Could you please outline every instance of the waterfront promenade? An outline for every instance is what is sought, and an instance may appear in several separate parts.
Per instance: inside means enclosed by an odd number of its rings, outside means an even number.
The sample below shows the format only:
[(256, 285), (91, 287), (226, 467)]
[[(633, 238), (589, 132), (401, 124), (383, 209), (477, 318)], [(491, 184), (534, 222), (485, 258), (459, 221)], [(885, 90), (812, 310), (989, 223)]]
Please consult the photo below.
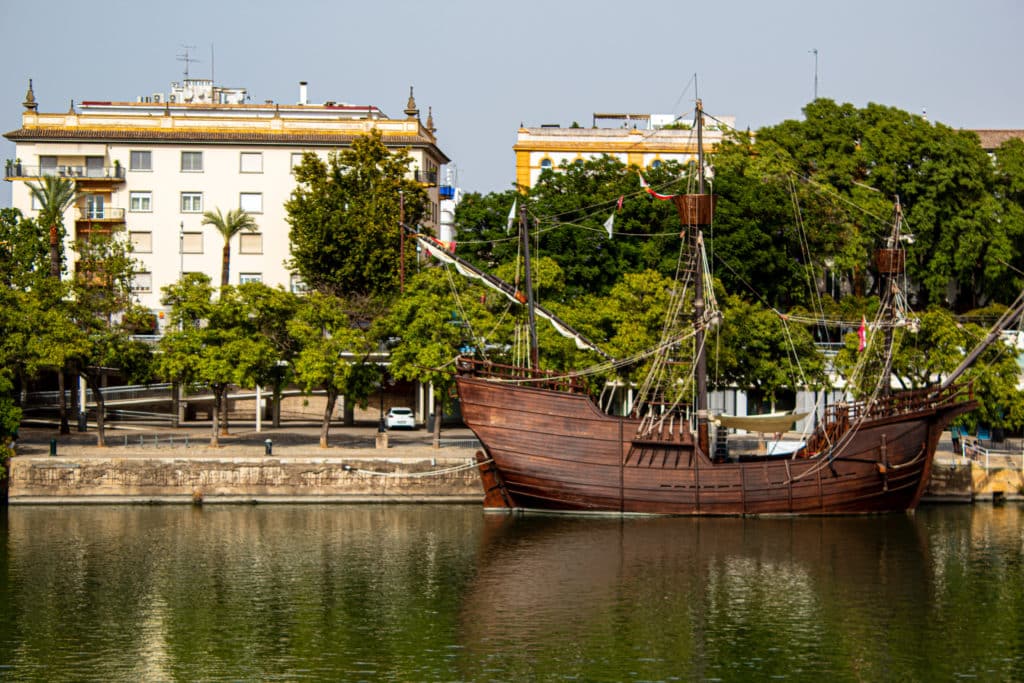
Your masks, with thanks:
[(237, 422), (216, 448), (210, 446), (210, 423), (192, 423), (177, 429), (161, 425), (119, 424), (107, 431), (107, 447), (97, 447), (95, 430), (59, 435), (52, 425), (22, 427), (10, 467), (9, 504), (50, 503), (383, 502), (480, 502), (483, 494), (473, 457), (478, 445), (471, 432), (465, 428), (443, 430), (439, 449), (434, 447), (432, 434), (423, 430), (386, 432), (388, 448), (379, 448), (376, 422), (349, 427), (332, 426), (328, 448), (319, 448), (319, 425), (310, 422), (290, 423), (279, 429), (265, 427), (257, 433), (252, 422)]

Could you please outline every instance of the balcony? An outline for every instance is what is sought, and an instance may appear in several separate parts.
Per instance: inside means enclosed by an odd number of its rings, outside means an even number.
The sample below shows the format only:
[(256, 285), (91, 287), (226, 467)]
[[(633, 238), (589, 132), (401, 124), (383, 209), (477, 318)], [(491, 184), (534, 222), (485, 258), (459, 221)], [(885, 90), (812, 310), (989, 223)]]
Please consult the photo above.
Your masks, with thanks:
[(76, 210), (76, 222), (100, 222), (123, 223), (125, 219), (125, 209), (112, 207), (88, 207), (84, 208), (78, 207)]
[(8, 162), (5, 167), (5, 179), (36, 179), (49, 176), (70, 178), (78, 182), (87, 184), (91, 181), (114, 182), (123, 182), (125, 178), (125, 169), (118, 165), (108, 167), (92, 168), (80, 165), (32, 166), (15, 162)]
[(436, 170), (432, 171), (414, 170), (414, 177), (415, 181), (429, 187), (437, 186), (437, 178), (438, 174)]

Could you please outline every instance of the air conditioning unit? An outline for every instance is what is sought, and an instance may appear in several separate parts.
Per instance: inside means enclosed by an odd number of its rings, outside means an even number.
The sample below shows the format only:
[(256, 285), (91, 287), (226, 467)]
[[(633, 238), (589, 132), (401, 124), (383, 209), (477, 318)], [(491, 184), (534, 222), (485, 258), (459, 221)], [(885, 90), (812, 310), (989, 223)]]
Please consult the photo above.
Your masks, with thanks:
[(161, 93), (153, 93), (152, 96), (152, 101), (155, 103), (159, 103), (163, 101), (163, 94)]
[(177, 98), (176, 99), (176, 95), (172, 94), (168, 96), (168, 102), (173, 103), (175, 103)]

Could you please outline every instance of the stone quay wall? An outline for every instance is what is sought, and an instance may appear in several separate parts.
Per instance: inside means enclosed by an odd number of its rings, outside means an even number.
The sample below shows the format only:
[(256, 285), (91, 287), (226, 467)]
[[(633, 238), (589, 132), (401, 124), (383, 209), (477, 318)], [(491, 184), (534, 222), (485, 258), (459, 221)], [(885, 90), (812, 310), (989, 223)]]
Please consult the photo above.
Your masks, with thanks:
[(10, 463), (9, 504), (88, 503), (349, 502), (482, 502), (483, 492), (471, 450), (445, 449), (444, 457), (302, 457), (223, 457), (205, 456), (57, 457), (35, 456), (13, 458)]

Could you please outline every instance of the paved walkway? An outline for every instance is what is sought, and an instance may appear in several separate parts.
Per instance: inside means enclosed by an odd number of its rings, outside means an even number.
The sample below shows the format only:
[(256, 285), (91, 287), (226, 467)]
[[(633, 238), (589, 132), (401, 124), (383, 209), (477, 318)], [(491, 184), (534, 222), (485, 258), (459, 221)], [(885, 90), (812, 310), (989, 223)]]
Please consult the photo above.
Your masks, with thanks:
[(229, 435), (220, 437), (220, 448), (210, 447), (211, 423), (191, 422), (175, 429), (165, 424), (128, 423), (120, 422), (108, 423), (105, 432), (107, 447), (98, 448), (95, 425), (90, 422), (86, 432), (79, 432), (73, 424), (71, 434), (60, 435), (56, 424), (28, 422), (21, 427), (15, 450), (18, 456), (44, 456), (50, 454), (51, 440), (56, 440), (56, 455), (62, 457), (128, 457), (132, 456), (219, 457), (252, 457), (266, 455), (266, 440), (270, 439), (272, 455), (286, 457), (357, 457), (365, 458), (444, 457), (446, 451), (464, 457), (466, 449), (475, 450), (478, 446), (471, 431), (463, 427), (442, 429), (439, 449), (433, 448), (433, 434), (421, 428), (409, 431), (392, 430), (387, 433), (389, 445), (387, 449), (376, 449), (377, 423), (361, 423), (351, 427), (332, 425), (328, 437), (328, 449), (319, 448), (320, 425), (312, 422), (287, 422), (277, 429), (265, 426), (258, 433), (252, 420), (230, 424)]

